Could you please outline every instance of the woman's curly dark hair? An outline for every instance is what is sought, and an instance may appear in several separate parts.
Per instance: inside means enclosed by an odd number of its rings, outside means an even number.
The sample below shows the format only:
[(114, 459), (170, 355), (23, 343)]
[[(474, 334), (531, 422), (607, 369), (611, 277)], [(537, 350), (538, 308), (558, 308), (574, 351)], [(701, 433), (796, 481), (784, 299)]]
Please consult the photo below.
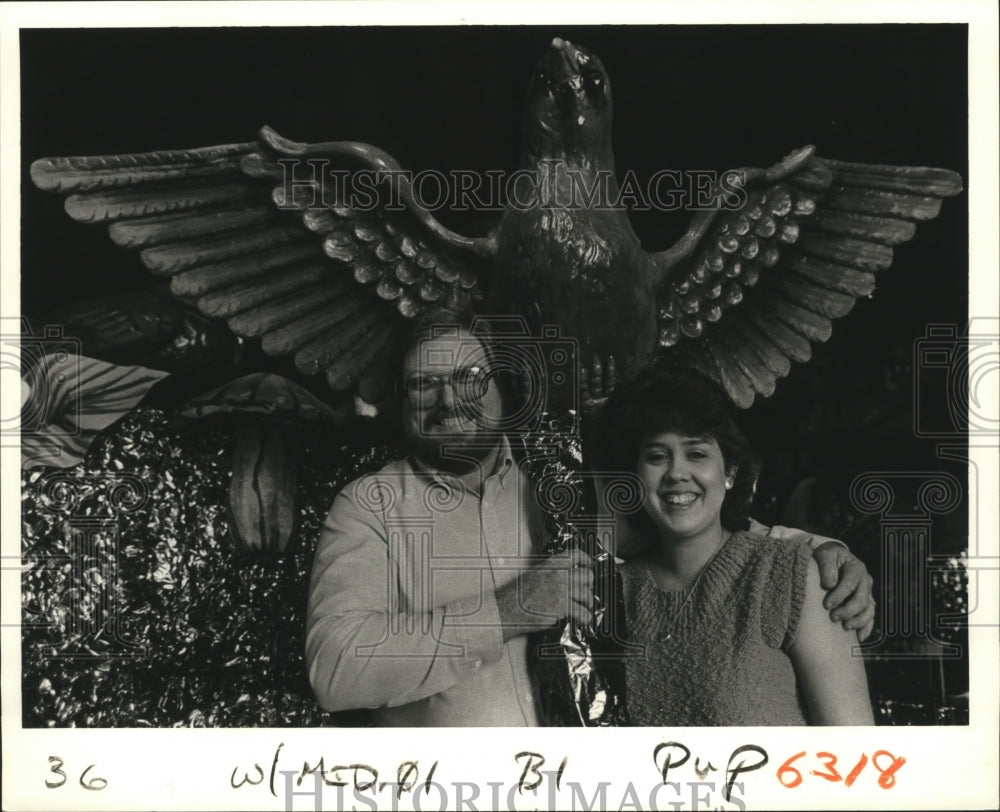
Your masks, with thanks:
[[(654, 371), (652, 376), (615, 392), (602, 417), (598, 434), (598, 463), (612, 471), (636, 472), (641, 441), (651, 435), (674, 432), (693, 437), (712, 438), (717, 442), (722, 453), (727, 471), (737, 468), (732, 488), (727, 491), (721, 510), (721, 524), (730, 531), (747, 529), (760, 461), (739, 425), (736, 408), (717, 384), (699, 372), (689, 368), (667, 367)], [(637, 530), (653, 532), (652, 521), (643, 510), (627, 517)]]

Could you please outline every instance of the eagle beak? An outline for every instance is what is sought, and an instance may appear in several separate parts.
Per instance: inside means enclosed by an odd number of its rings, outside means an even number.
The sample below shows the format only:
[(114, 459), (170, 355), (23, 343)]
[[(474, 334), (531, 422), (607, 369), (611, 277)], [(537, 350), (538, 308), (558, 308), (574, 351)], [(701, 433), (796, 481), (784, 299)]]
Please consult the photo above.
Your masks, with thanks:
[(551, 47), (560, 53), (570, 70), (570, 75), (578, 73), (580, 68), (577, 58), (577, 51), (570, 42), (557, 37), (552, 40)]

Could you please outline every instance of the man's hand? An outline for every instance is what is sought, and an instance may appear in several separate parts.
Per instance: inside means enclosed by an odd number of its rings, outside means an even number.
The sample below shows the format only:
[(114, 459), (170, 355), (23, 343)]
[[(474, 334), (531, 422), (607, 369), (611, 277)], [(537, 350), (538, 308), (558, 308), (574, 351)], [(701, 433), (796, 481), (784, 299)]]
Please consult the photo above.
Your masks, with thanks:
[(504, 641), (548, 627), (568, 618), (584, 625), (591, 623), (594, 580), (591, 561), (582, 551), (574, 550), (568, 554), (554, 556), (519, 572), (518, 577), (498, 590), (496, 596)]
[(830, 613), (831, 620), (841, 623), (845, 630), (858, 629), (858, 640), (864, 641), (873, 631), (875, 612), (875, 602), (872, 596), (873, 581), (864, 564), (843, 545), (836, 542), (827, 542), (814, 550), (814, 557), (818, 564), (822, 588), (827, 591), (823, 604)]

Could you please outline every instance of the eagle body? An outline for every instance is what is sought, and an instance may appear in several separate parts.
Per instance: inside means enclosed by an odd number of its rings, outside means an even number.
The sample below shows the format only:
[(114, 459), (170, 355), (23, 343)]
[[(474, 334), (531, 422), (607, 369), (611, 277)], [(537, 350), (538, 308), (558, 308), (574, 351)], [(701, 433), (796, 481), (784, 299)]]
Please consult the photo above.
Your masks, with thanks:
[(522, 159), (495, 237), (497, 246), (491, 288), (491, 305), (498, 311), (508, 307), (528, 318), (530, 324), (558, 324), (563, 336), (578, 340), (580, 361), (585, 364), (612, 356), (620, 372), (627, 378), (651, 360), (658, 340), (652, 265), (619, 202), (611, 135), (612, 107), (610, 81), (598, 57), (587, 49), (557, 37), (538, 64), (531, 80), (525, 112)]
[(600, 201), (598, 205), (583, 205), (581, 189), (600, 189), (598, 196), (618, 197), (613, 173), (604, 174), (548, 156), (520, 177), (500, 223), (490, 306), (492, 312), (514, 311), (536, 327), (541, 322), (559, 325), (562, 336), (577, 339), (581, 363), (612, 356), (625, 378), (651, 360), (657, 341), (655, 301), (650, 262), (624, 211)]

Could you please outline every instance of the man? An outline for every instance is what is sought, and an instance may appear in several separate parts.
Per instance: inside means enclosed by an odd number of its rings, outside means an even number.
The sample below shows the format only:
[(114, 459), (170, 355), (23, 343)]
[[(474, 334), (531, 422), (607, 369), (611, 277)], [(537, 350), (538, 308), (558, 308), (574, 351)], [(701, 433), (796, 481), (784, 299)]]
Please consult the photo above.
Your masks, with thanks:
[[(503, 430), (504, 398), (491, 365), (489, 345), (462, 327), (430, 322), (415, 325), (400, 349), (398, 366), (403, 429), (410, 446), (410, 455), (348, 485), (336, 498), (321, 533), (312, 573), (307, 620), (306, 660), (311, 684), (321, 706), (328, 710), (372, 708), (376, 724), (402, 726), (532, 726), (542, 724), (529, 665), (528, 634), (569, 618), (590, 622), (593, 576), (586, 556), (579, 552), (547, 559), (534, 554), (544, 535), (543, 523), (529, 483), (516, 462)], [(827, 580), (841, 581), (836, 592), (854, 597), (838, 610), (855, 627), (868, 623), (871, 610), (856, 611), (870, 600), (870, 578), (843, 546), (835, 543), (816, 555)]]

